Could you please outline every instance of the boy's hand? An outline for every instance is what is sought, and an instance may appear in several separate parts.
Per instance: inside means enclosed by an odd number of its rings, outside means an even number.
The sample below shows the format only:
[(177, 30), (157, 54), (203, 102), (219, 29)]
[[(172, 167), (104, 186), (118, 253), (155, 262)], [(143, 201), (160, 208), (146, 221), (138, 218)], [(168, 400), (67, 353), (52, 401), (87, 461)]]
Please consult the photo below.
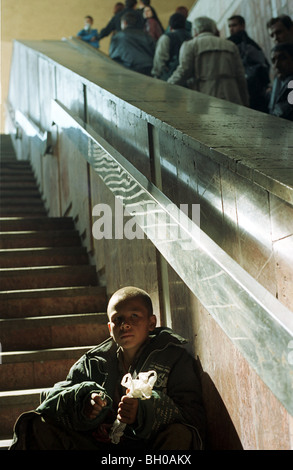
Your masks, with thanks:
[(85, 404), (84, 409), (84, 413), (87, 418), (91, 420), (96, 418), (100, 413), (103, 407), (107, 405), (107, 401), (106, 400), (102, 400), (100, 396), (96, 393), (92, 393), (87, 403)]
[(138, 407), (138, 399), (136, 398), (131, 398), (127, 396), (123, 396), (118, 406), (118, 413), (117, 418), (123, 423), (129, 424), (133, 424), (136, 420)]

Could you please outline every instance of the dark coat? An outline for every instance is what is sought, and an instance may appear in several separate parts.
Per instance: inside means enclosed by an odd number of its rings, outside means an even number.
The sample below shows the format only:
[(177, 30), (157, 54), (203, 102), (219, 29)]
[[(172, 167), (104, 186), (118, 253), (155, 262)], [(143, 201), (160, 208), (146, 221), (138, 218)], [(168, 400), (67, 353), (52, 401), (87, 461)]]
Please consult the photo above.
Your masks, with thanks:
[(250, 100), (250, 107), (260, 111), (267, 112), (267, 100), (266, 91), (270, 83), (270, 65), (259, 45), (247, 35), (246, 31), (240, 31), (228, 38), (228, 39), (236, 44), (239, 50), (242, 61), (244, 66)]
[(155, 42), (152, 37), (142, 30), (128, 27), (126, 29), (115, 34), (111, 42), (109, 53), (110, 57), (125, 67), (143, 74), (150, 75), (153, 63), (153, 59), (155, 51)]
[[(139, 401), (137, 421), (134, 426), (127, 426), (124, 434), (130, 438), (141, 441), (152, 439), (162, 429), (167, 425), (175, 422), (185, 424), (195, 433), (196, 439), (203, 440), (205, 427), (205, 415), (202, 402), (201, 389), (195, 366), (195, 361), (183, 346), (187, 341), (167, 328), (156, 328), (150, 335), (136, 361), (129, 371), (135, 378), (139, 372), (155, 370), (157, 374), (157, 379), (150, 399)], [(113, 339), (110, 338), (88, 352), (71, 368), (66, 381), (57, 383), (53, 388), (48, 391), (44, 400), (36, 411), (61, 427), (82, 433), (87, 433), (95, 431), (107, 420), (113, 422), (116, 418), (115, 413), (117, 402), (126, 391), (118, 388), (124, 373), (121, 368), (119, 358), (119, 349)], [(83, 408), (85, 401), (93, 391), (101, 391), (106, 394), (107, 404), (95, 419), (89, 421), (83, 414)], [(21, 424), (29, 421), (30, 417), (34, 412), (22, 414), (16, 424), (13, 448), (21, 449), (17, 443), (24, 441), (23, 436), (19, 435), (19, 430), (29, 427)]]
[(137, 11), (132, 8), (125, 8), (112, 17), (108, 24), (101, 30), (99, 36), (98, 34), (98, 39), (101, 39), (108, 36), (112, 33), (117, 32), (121, 30), (121, 19), (123, 15), (131, 11), (132, 12), (136, 12), (138, 17), (138, 24), (142, 30), (144, 26), (144, 22), (141, 14)]
[(289, 102), (288, 96), (291, 91), (292, 93), (292, 88), (289, 88), (288, 85), (291, 80), (293, 84), (293, 74), (282, 81), (278, 78), (275, 78), (271, 94), (269, 106), (269, 113), (272, 115), (284, 118), (285, 119), (293, 121), (293, 104)]

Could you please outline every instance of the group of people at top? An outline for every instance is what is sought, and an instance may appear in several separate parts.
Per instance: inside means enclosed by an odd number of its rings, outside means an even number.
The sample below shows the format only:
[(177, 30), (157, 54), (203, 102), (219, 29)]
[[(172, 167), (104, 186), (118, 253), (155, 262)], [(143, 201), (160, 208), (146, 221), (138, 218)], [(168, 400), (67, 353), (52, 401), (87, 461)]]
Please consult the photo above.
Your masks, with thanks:
[[(241, 15), (232, 16), (228, 21), (231, 37), (221, 38), (216, 24), (210, 17), (197, 17), (192, 24), (187, 20), (188, 8), (180, 6), (169, 19), (168, 27), (165, 31), (155, 10), (151, 5), (151, 0), (126, 0), (125, 4), (118, 2), (114, 8), (114, 15), (106, 26), (99, 32), (92, 28), (93, 18), (85, 17), (86, 27), (78, 33), (79, 37), (89, 42), (95, 47), (99, 47), (99, 40), (112, 34), (108, 56), (128, 69), (175, 84), (183, 86), (257, 110), (293, 121), (293, 101), (289, 96), (293, 88), (293, 23), (291, 17), (284, 15), (270, 19), (267, 23), (268, 32), (275, 43), (269, 61), (258, 44), (247, 35), (245, 20)], [(271, 64), (273, 80), (271, 84)]]

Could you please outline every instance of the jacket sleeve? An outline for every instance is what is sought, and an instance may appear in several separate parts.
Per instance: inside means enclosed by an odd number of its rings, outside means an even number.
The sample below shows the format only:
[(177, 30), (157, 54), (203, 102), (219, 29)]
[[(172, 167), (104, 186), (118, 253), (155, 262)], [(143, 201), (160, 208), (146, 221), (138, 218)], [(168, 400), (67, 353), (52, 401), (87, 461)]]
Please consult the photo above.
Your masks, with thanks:
[(163, 72), (167, 67), (167, 64), (170, 58), (170, 40), (168, 36), (166, 35), (162, 35), (159, 39), (157, 43), (155, 53), (152, 72), (151, 72), (154, 77), (160, 78)]
[(245, 71), (241, 58), (238, 48), (234, 44), (234, 59), (236, 78), (241, 98), (244, 106), (249, 106), (250, 100), (248, 90), (247, 83), (245, 75)]
[[(105, 390), (102, 386), (95, 382), (89, 380), (87, 373), (87, 359), (83, 358), (72, 367), (65, 381), (57, 383), (54, 387), (47, 392), (45, 399), (37, 409), (36, 411), (40, 412), (53, 421), (69, 429), (77, 431), (86, 431), (95, 428), (99, 423), (103, 422), (108, 411), (112, 405), (112, 401), (110, 397), (106, 395)], [(84, 415), (83, 411), (85, 403), (93, 392), (103, 392), (107, 401), (107, 405), (95, 419), (90, 420)]]
[(95, 40), (98, 40), (98, 33), (96, 29), (94, 30), (93, 30), (89, 33), (81, 35), (82, 39), (85, 41), (90, 42), (92, 38), (95, 38)]
[(109, 22), (100, 32), (98, 36), (98, 40), (99, 40), (110, 35), (112, 31), (115, 31), (116, 29), (116, 19), (114, 15)]
[(179, 56), (179, 64), (177, 68), (173, 73), (171, 77), (168, 79), (168, 83), (181, 85), (185, 86), (189, 78), (194, 78), (195, 73), (194, 70), (194, 56), (192, 46), (192, 41), (184, 41), (180, 49)]
[(154, 389), (151, 398), (147, 400), (140, 400), (139, 405), (137, 421), (135, 432), (137, 436), (144, 439), (148, 439), (157, 434), (163, 427), (172, 423), (177, 422), (192, 426), (203, 436), (205, 427), (205, 414), (202, 401), (201, 388), (196, 372), (194, 360), (183, 348), (180, 357), (170, 372), (166, 391)]

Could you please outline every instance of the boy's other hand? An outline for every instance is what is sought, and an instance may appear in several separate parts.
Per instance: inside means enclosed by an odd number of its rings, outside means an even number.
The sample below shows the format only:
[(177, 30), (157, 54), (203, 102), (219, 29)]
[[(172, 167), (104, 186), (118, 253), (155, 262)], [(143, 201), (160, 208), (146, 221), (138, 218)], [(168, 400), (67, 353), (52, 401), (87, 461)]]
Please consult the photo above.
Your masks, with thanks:
[(84, 413), (87, 418), (91, 420), (96, 418), (100, 413), (103, 408), (103, 407), (107, 405), (107, 401), (106, 400), (102, 400), (98, 393), (92, 393), (89, 399), (85, 405), (84, 408)]
[(128, 424), (132, 424), (136, 421), (138, 406), (138, 399), (136, 398), (131, 398), (127, 396), (123, 396), (118, 406), (118, 413), (117, 418), (122, 422)]

